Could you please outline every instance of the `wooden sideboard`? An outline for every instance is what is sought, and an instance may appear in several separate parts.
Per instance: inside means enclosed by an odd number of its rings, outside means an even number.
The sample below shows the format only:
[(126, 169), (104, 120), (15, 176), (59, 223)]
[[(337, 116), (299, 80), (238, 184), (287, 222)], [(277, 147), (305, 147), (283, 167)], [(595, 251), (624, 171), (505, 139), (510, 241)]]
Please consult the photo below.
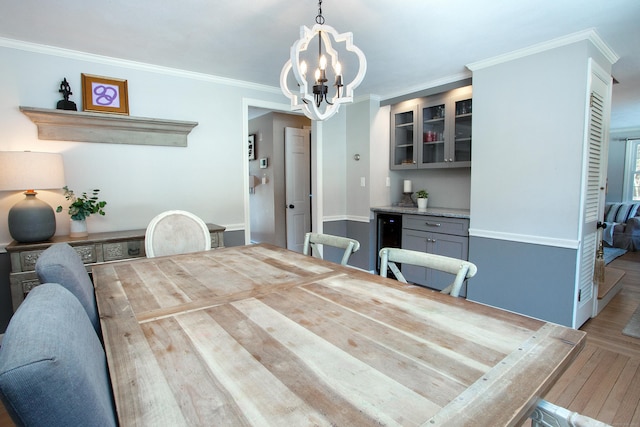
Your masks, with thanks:
[[(73, 247), (80, 256), (89, 272), (93, 265), (103, 263), (146, 256), (144, 242), (146, 229), (134, 230), (97, 233), (91, 234), (86, 237), (74, 238), (67, 236), (55, 236), (47, 242), (27, 243), (19, 243), (13, 240), (6, 248), (11, 261), (10, 283), (12, 302), (14, 312), (22, 302), (30, 290), (41, 283), (34, 270), (36, 262), (40, 254), (54, 243), (67, 243)], [(223, 235), (225, 227), (214, 224), (207, 224), (211, 235), (211, 248), (224, 247)]]

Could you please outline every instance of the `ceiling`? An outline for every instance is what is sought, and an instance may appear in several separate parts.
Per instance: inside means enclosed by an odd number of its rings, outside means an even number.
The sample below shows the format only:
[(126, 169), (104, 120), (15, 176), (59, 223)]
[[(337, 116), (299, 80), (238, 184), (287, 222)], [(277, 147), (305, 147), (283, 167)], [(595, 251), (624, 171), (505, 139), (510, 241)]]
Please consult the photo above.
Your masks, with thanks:
[[(368, 67), (366, 76), (355, 96), (372, 94), (388, 99), (469, 77), (471, 72), (464, 65), (593, 28), (620, 59), (613, 66), (613, 75), (619, 82), (613, 89), (612, 128), (640, 127), (640, 0), (324, 0), (322, 7), (326, 23), (340, 32), (352, 31), (354, 43), (366, 54)], [(209, 74), (278, 87), (280, 72), (289, 54), (289, 48), (299, 36), (300, 25), (313, 26), (318, 11), (317, 0), (57, 0), (0, 0), (0, 37), (20, 40), (135, 61)]]

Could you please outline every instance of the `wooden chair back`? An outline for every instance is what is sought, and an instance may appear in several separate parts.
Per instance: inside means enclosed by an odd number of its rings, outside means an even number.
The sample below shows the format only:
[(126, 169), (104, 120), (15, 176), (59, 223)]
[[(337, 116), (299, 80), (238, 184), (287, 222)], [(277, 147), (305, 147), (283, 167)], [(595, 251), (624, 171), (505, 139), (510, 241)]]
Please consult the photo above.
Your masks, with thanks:
[(440, 255), (433, 254), (397, 248), (382, 248), (379, 253), (380, 259), (380, 275), (387, 278), (387, 271), (389, 268), (400, 282), (408, 283), (395, 263), (408, 264), (434, 269), (455, 275), (453, 282), (440, 292), (442, 292), (458, 298), (462, 285), (465, 280), (474, 276), (477, 271), (476, 265), (467, 261)]
[(346, 265), (351, 255), (360, 249), (360, 244), (357, 240), (349, 238), (326, 234), (314, 233), (306, 233), (303, 249), (303, 254), (310, 255), (310, 250), (313, 257), (322, 258), (320, 255), (320, 251), (317, 245), (326, 245), (343, 249), (344, 251), (340, 264)]

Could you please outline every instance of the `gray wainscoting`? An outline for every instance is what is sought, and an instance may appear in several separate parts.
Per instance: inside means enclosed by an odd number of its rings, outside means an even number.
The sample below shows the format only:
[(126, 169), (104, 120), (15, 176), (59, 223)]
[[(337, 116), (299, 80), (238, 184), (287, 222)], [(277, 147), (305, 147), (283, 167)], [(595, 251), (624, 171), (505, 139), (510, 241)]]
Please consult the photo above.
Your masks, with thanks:
[(469, 281), (467, 299), (567, 326), (571, 326), (573, 310), (577, 250), (572, 249), (470, 236), (469, 247), (469, 260), (478, 266), (478, 274)]
[[(371, 270), (369, 257), (370, 249), (369, 245), (370, 237), (370, 226), (368, 222), (343, 220), (339, 221), (334, 221), (324, 222), (323, 227), (324, 233), (351, 238), (359, 241), (360, 245), (360, 250), (351, 256), (348, 264), (355, 267), (369, 271)], [(323, 254), (324, 258), (333, 262), (340, 262), (344, 251), (336, 248), (326, 248)]]

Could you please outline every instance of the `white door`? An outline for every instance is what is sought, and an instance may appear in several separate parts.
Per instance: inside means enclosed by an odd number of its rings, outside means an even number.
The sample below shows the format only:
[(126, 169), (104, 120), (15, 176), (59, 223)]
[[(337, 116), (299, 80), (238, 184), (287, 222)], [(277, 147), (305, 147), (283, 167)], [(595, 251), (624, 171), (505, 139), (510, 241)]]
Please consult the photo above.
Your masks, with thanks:
[(593, 315), (594, 305), (597, 301), (598, 288), (593, 279), (597, 247), (599, 243), (597, 226), (597, 222), (603, 220), (601, 216), (603, 211), (606, 184), (607, 138), (609, 122), (610, 77), (595, 64), (591, 62), (591, 84), (587, 141), (587, 153), (584, 161), (582, 214), (581, 229), (581, 242), (579, 250), (578, 283), (573, 327), (578, 328)]
[(302, 253), (305, 235), (311, 228), (310, 204), (310, 137), (309, 130), (286, 127), (285, 132), (285, 167), (286, 189), (286, 219), (287, 249)]

